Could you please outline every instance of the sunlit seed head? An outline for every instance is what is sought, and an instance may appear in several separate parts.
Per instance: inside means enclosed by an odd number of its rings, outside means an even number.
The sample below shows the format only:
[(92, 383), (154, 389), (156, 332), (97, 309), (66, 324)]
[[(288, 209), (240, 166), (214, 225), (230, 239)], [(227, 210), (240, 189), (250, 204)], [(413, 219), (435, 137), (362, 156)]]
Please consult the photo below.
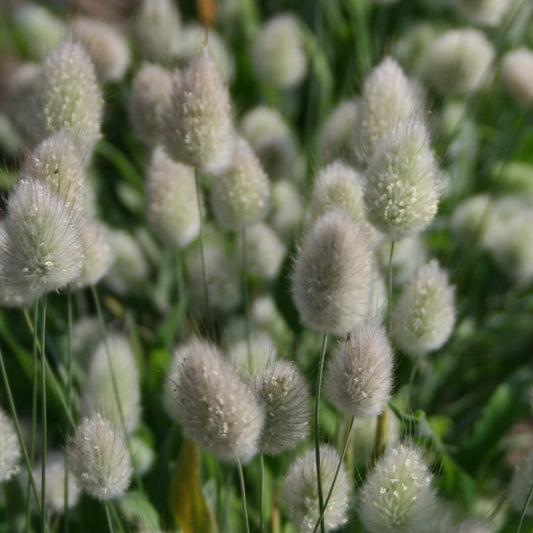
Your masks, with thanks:
[(511, 5), (513, 0), (454, 0), (459, 10), (465, 14), (472, 22), (486, 26), (498, 26), (508, 11)]
[(21, 451), (14, 424), (10, 417), (0, 407), (0, 483), (9, 479), (19, 471), (19, 461), (21, 457)]
[(503, 57), (501, 64), (501, 71), (504, 84), (509, 94), (513, 98), (520, 104), (526, 106), (533, 104), (533, 51), (526, 48), (521, 48), (507, 52)]
[(267, 219), (280, 236), (288, 241), (294, 234), (298, 228), (302, 223), (304, 216), (303, 200), (299, 192), (294, 183), (287, 179), (284, 179), (272, 184), (271, 189), (271, 207)]
[(326, 119), (320, 135), (320, 145), (322, 154), (326, 161), (329, 162), (340, 159), (349, 163), (354, 161), (355, 152), (357, 144), (357, 125), (359, 108), (358, 103), (354, 100), (343, 100), (334, 108)]

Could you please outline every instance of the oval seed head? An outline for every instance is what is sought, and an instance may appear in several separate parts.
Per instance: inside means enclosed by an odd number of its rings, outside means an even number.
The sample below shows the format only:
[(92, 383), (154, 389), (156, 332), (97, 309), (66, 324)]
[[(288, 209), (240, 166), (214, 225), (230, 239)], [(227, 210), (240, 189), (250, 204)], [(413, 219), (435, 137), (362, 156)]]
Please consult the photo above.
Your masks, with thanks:
[(210, 55), (206, 46), (183, 74), (178, 71), (174, 75), (170, 107), (166, 112), (164, 119), (163, 141), (167, 152), (174, 158), (203, 172), (217, 175), (227, 170), (232, 161), (234, 138), (229, 91), (223, 84), (215, 62)]
[(188, 352), (181, 360), (176, 387), (177, 414), (183, 426), (185, 434), (202, 448), (224, 459), (235, 460), (248, 457), (256, 452), (263, 424), (264, 415), (262, 409), (248, 385), (244, 383), (234, 368), (225, 361), (216, 347), (197, 341), (191, 341)]
[(290, 128), (279, 111), (263, 106), (259, 106), (246, 113), (241, 122), (243, 136), (250, 144), (260, 160), (269, 177), (274, 180), (290, 177), (294, 167), (297, 153), (296, 143)]
[[(512, 508), (517, 511), (521, 512), (528, 498), (528, 496), (531, 486), (531, 481), (533, 478), (533, 451), (530, 450), (519, 463), (514, 472), (508, 488), (508, 498)], [(527, 516), (533, 516), (533, 503), (531, 500), (525, 511)]]
[(472, 22), (487, 26), (498, 26), (502, 20), (512, 3), (512, 0), (455, 0), (458, 7)]
[(354, 152), (357, 142), (356, 125), (357, 127), (359, 109), (358, 104), (353, 100), (343, 100), (333, 109), (324, 123), (320, 137), (320, 145), (322, 154), (326, 161), (329, 162), (339, 158), (347, 162), (352, 162), (354, 158)]
[(351, 331), (346, 341), (342, 342), (328, 363), (324, 380), (324, 390), (329, 401), (341, 412), (360, 418), (368, 418), (381, 414), (386, 406), (391, 394), (393, 370), (393, 353), (388, 339), (383, 328), (376, 324), (364, 323)]
[[(290, 518), (299, 529), (299, 533), (312, 533), (319, 517), (318, 507), (319, 503), (317, 484), (317, 473), (315, 457), (315, 450), (308, 450), (305, 455), (297, 459), (290, 467), (284, 480), (282, 489), (283, 499), (287, 513)], [(342, 464), (324, 515), (324, 523), (326, 531), (333, 530), (346, 523), (348, 507), (350, 498), (350, 482), (344, 464)], [(331, 487), (337, 466), (340, 458), (335, 449), (327, 445), (320, 445), (320, 456), (321, 460), (320, 469), (323, 494), (327, 495)]]
[(192, 167), (173, 161), (160, 146), (154, 149), (148, 169), (146, 185), (148, 206), (148, 218), (153, 231), (167, 244), (181, 248), (185, 247), (199, 235), (200, 229), (200, 212), (198, 208), (197, 193), (194, 170)]
[(6, 238), (0, 256), (2, 264), (0, 271), (1, 280), (0, 284), (12, 294), (18, 294), (26, 301), (48, 292), (60, 289), (76, 279), (81, 274), (84, 257), (80, 236), (80, 219), (72, 213), (46, 183), (33, 180), (21, 179), (9, 197), (6, 216), (4, 224)]
[(370, 301), (370, 289), (372, 278), (372, 255), (369, 249), (366, 232), (343, 210), (333, 209), (318, 219), (304, 237), (302, 245), (295, 262), (292, 278), (292, 294), (302, 322), (306, 327), (320, 331), (341, 335), (345, 335), (360, 321), (366, 318)]
[(0, 482), (7, 481), (18, 472), (19, 468), (18, 464), (21, 456), (20, 446), (13, 421), (0, 407)]
[(123, 426), (113, 383), (114, 378), (124, 421), (127, 432), (130, 433), (138, 427), (140, 420), (140, 379), (135, 357), (128, 339), (124, 335), (114, 334), (108, 336), (107, 344), (109, 351), (110, 366), (105, 342), (101, 342), (96, 348), (90, 364), (83, 394), (85, 410), (88, 414), (100, 413), (118, 428)]
[(256, 396), (263, 405), (265, 413), (265, 421), (259, 444), (259, 449), (270, 454), (278, 454), (285, 450), (292, 449), (307, 437), (309, 430), (309, 420), (311, 415), (310, 404), (310, 396), (305, 380), (294, 363), (287, 361), (278, 360), (272, 362), (255, 376), (253, 382)]
[(87, 158), (100, 137), (100, 127), (102, 119), (103, 101), (94, 66), (86, 52), (80, 44), (67, 41), (51, 54), (43, 64), (38, 86), (39, 91), (38, 95), (40, 110), (40, 139), (44, 138), (53, 133), (63, 130), (67, 131), (82, 153), (82, 157)]
[(438, 261), (434, 260), (421, 268), (413, 279), (404, 287), (394, 310), (392, 320), (393, 335), (400, 348), (409, 355), (419, 357), (439, 348), (447, 341), (453, 329), (455, 321), (454, 288), (450, 286), (447, 273), (439, 267)]
[(167, 62), (177, 57), (181, 46), (182, 35), (181, 18), (175, 3), (170, 0), (143, 0), (139, 8), (134, 27), (134, 36), (142, 56), (152, 62)]
[(510, 95), (520, 104), (526, 106), (533, 104), (533, 51), (525, 48), (521, 48), (506, 53), (502, 59), (501, 70), (505, 86)]
[(491, 201), (491, 197), (485, 194), (479, 194), (477, 195), (468, 197), (457, 206), (452, 214), (450, 221), (450, 227), (454, 235), (459, 239), (470, 246), (473, 239), (483, 242), (487, 231), (487, 223), (489, 220)]
[(421, 231), (431, 222), (437, 211), (438, 203), (438, 195), (437, 186), (439, 178), (439, 172), (434, 155), (430, 147), (426, 128), (419, 122), (400, 123), (384, 135), (366, 170), (366, 182), (364, 197), (368, 219), (377, 229), (384, 233), (392, 240), (398, 240)]
[[(246, 230), (245, 235), (245, 240), (247, 259), (247, 271), (250, 275), (269, 280), (274, 279), (278, 274), (280, 270), (282, 262), (286, 254), (286, 248), (274, 231), (268, 225), (261, 223), (250, 225)], [(238, 240), (238, 249), (239, 257), (242, 257), (242, 239)]]
[(426, 58), (425, 70), (426, 76), (435, 89), (444, 94), (451, 93), (466, 95), (478, 90), (487, 80), (495, 53), (494, 48), (482, 32), (474, 29), (448, 30), (435, 40), (428, 51)]
[(272, 207), (268, 215), (268, 219), (274, 229), (288, 242), (302, 222), (304, 215), (304, 210), (302, 202), (302, 198), (298, 190), (291, 181), (284, 179), (272, 184), (271, 191), (271, 199)]
[(77, 428), (68, 449), (72, 471), (77, 480), (79, 488), (98, 500), (108, 500), (119, 496), (125, 492), (129, 485), (133, 471), (127, 447), (121, 435), (110, 422), (97, 412), (90, 417), (85, 417)]
[(84, 171), (82, 158), (77, 148), (68, 133), (61, 131), (51, 135), (34, 148), (24, 162), (20, 174), (27, 178), (46, 182), (50, 187), (63, 201), (70, 210), (81, 215), (87, 214), (90, 195), (88, 182)]
[(268, 177), (263, 170), (259, 161), (246, 140), (240, 138), (236, 140), (233, 161), (229, 169), (216, 179), (211, 195), (211, 203), (218, 221), (224, 228), (237, 231), (264, 218), (269, 207), (270, 190)]
[(386, 452), (368, 475), (359, 493), (358, 512), (362, 522), (370, 533), (421, 533), (432, 530), (435, 523), (435, 517), (437, 510), (437, 502), (435, 492), (432, 486), (432, 476), (424, 460), (420, 451), (410, 444), (399, 444)]
[[(46, 505), (55, 513), (63, 514), (65, 499), (65, 455), (61, 452), (52, 452), (47, 455), (46, 462), (46, 475), (45, 498)], [(67, 504), (68, 508), (74, 507), (77, 503), (79, 499), (79, 489), (74, 478), (71, 474), (69, 468), (68, 485), (68, 497)], [(33, 470), (33, 476), (38, 493), (41, 494), (41, 463)]]
[(81, 44), (90, 57), (94, 65), (98, 79), (102, 82), (120, 80), (124, 75), (130, 63), (130, 52), (128, 44), (124, 37), (111, 25), (101, 21), (85, 17), (79, 17), (74, 22), (71, 28), (73, 40)]
[(424, 121), (425, 106), (423, 94), (419, 86), (406, 77), (402, 69), (392, 57), (386, 57), (365, 79), (359, 104), (359, 110), (357, 124), (358, 156), (367, 163), (374, 154), (380, 143), (383, 136), (400, 123), (408, 121)]
[(280, 14), (269, 19), (259, 33), (253, 48), (254, 64), (258, 74), (264, 81), (269, 82), (279, 88), (286, 89), (297, 86), (303, 80), (307, 73), (307, 60), (298, 19), (289, 14)]

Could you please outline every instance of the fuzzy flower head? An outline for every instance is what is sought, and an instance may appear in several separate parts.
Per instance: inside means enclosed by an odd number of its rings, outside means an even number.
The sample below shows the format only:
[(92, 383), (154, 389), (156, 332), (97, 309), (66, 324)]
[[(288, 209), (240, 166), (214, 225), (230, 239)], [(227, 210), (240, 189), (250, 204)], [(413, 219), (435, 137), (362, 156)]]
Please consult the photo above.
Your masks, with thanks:
[(432, 476), (419, 450), (409, 444), (399, 444), (387, 451), (368, 475), (359, 493), (358, 511), (363, 524), (370, 533), (422, 533), (433, 530), (437, 509), (436, 493), (432, 487)]
[(325, 121), (320, 138), (321, 153), (328, 163), (338, 158), (351, 163), (354, 159), (354, 152), (357, 141), (356, 125), (357, 127), (359, 109), (357, 101), (351, 100), (343, 100), (335, 107)]
[(307, 437), (309, 431), (310, 407), (310, 397), (305, 380), (294, 363), (279, 360), (272, 362), (255, 376), (254, 381), (255, 394), (263, 405), (265, 412), (265, 422), (259, 443), (259, 449), (270, 454), (278, 454), (287, 449), (293, 449), (296, 445)]
[(454, 0), (460, 10), (469, 18), (474, 22), (486, 26), (498, 26), (509, 9), (513, 0)]
[(393, 355), (391, 347), (383, 328), (375, 324), (367, 323), (356, 327), (351, 331), (346, 341), (342, 343), (328, 363), (324, 380), (324, 387), (327, 398), (337, 409), (346, 414), (360, 418), (368, 418), (381, 414), (386, 406), (391, 394), (393, 370)]
[(520, 104), (526, 106), (533, 104), (533, 51), (526, 48), (520, 48), (506, 53), (502, 59), (501, 70), (505, 86), (509, 94)]
[(474, 29), (448, 30), (435, 40), (428, 51), (425, 66), (426, 76), (435, 89), (444, 94), (452, 93), (462, 95), (467, 95), (479, 89), (487, 80), (495, 53), (493, 46), (483, 33)]
[(80, 44), (67, 41), (47, 58), (43, 64), (39, 82), (37, 97), (40, 105), (39, 126), (40, 139), (44, 138), (53, 133), (63, 130), (68, 132), (84, 157), (87, 157), (100, 137), (100, 127), (102, 119), (103, 101), (94, 66), (88, 55)]
[[(318, 504), (317, 473), (314, 450), (310, 450), (291, 465), (283, 482), (282, 496), (287, 514), (297, 527), (300, 533), (312, 533), (319, 517)], [(342, 464), (329, 501), (324, 514), (324, 523), (326, 531), (331, 531), (346, 523), (347, 519), (347, 512), (350, 499), (350, 482), (344, 464)], [(320, 448), (321, 463), (320, 468), (323, 494), (327, 495), (331, 487), (339, 460), (339, 456), (334, 448), (323, 444)]]
[(439, 265), (438, 261), (434, 260), (421, 268), (415, 276), (404, 288), (393, 312), (392, 322), (393, 326), (393, 335), (400, 348), (408, 354), (415, 357), (419, 357), (439, 348), (447, 341), (453, 329), (455, 321), (454, 288), (449, 284), (448, 275)]
[(14, 425), (10, 417), (0, 408), (0, 482), (9, 480), (12, 476), (18, 472), (18, 465), (21, 455), (20, 447)]
[(173, 82), (170, 108), (166, 112), (164, 119), (163, 141), (167, 152), (174, 158), (203, 172), (217, 175), (227, 170), (232, 161), (234, 138), (229, 91), (223, 84), (215, 62), (209, 53), (205, 46), (184, 73), (176, 71)]
[(271, 191), (271, 202), (272, 206), (268, 215), (268, 219), (274, 229), (283, 237), (288, 240), (292, 237), (304, 218), (304, 209), (301, 196), (294, 183), (284, 179), (272, 184)]
[(366, 170), (366, 182), (364, 197), (368, 219), (376, 228), (393, 240), (398, 240), (421, 231), (431, 222), (437, 211), (438, 203), (438, 188), (439, 172), (434, 155), (430, 147), (427, 131), (423, 124), (416, 122), (400, 123), (384, 135)]
[(129, 454), (123, 438), (111, 423), (111, 422), (98, 413), (88, 417), (84, 418), (78, 427), (70, 443), (68, 450), (72, 472), (76, 478), (79, 488), (98, 500), (108, 500), (119, 496), (125, 492), (129, 485), (133, 471)]
[(270, 193), (269, 180), (260, 163), (247, 141), (239, 137), (236, 141), (232, 164), (229, 169), (225, 172), (215, 181), (211, 196), (211, 203), (217, 219), (224, 228), (237, 231), (264, 218), (269, 207)]
[(423, 94), (419, 86), (406, 77), (402, 69), (392, 57), (386, 57), (379, 65), (374, 68), (364, 81), (362, 93), (358, 108), (357, 133), (358, 144), (357, 149), (358, 155), (363, 161), (368, 162), (377, 149), (383, 136), (400, 123), (408, 121), (423, 121), (425, 108)]
[(197, 443), (201, 448), (220, 457), (231, 461), (249, 457), (256, 452), (264, 420), (263, 410), (249, 386), (245, 384), (234, 368), (224, 359), (217, 348), (204, 342), (192, 341), (183, 357), (179, 368), (175, 394), (178, 418), (182, 424), (186, 435)]
[(200, 212), (198, 206), (195, 176), (193, 168), (171, 159), (161, 147), (157, 147), (153, 152), (147, 173), (146, 185), (148, 201), (148, 218), (151, 226), (155, 233), (167, 244), (181, 248), (185, 247), (198, 236), (200, 229)]
[(257, 37), (253, 50), (254, 63), (258, 74), (263, 80), (271, 83), (277, 87), (285, 89), (297, 86), (307, 74), (307, 59), (303, 45), (303, 41), (298, 20), (290, 14), (280, 14), (270, 19), (263, 27)]
[(292, 276), (292, 294), (302, 322), (308, 328), (344, 336), (361, 320), (366, 318), (370, 300), (370, 288), (372, 277), (372, 255), (368, 245), (367, 233), (343, 210), (334, 209), (319, 218), (305, 235), (296, 259)]
[(39, 181), (21, 179), (8, 199), (7, 215), (4, 221), (5, 236), (0, 253), (0, 287), (12, 294), (18, 294), (25, 302), (45, 293), (63, 288), (80, 275), (84, 259), (83, 250), (80, 238), (79, 218), (73, 214), (47, 184)]

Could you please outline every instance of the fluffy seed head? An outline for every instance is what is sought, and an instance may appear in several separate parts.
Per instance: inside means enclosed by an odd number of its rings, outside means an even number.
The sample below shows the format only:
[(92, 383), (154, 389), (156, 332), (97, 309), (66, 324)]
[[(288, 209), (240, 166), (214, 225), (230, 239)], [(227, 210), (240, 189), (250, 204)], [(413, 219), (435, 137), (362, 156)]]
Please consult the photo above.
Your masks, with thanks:
[(264, 407), (265, 413), (265, 421), (258, 447), (263, 451), (270, 454), (278, 454), (285, 450), (293, 448), (307, 437), (309, 431), (310, 407), (310, 397), (305, 380), (293, 362), (279, 360), (272, 362), (255, 376), (254, 381), (255, 394)]
[(482, 25), (491, 26), (495, 26), (499, 25), (512, 3), (512, 0), (455, 0), (456, 3), (459, 9), (474, 22)]
[(455, 93), (461, 95), (467, 95), (481, 88), (482, 84), (486, 82), (495, 53), (494, 48), (482, 32), (474, 29), (449, 30), (435, 40), (428, 51), (426, 59), (425, 70), (427, 77), (436, 90), (442, 93)]
[(243, 135), (250, 144), (260, 160), (269, 177), (274, 180), (291, 177), (295, 162), (297, 150), (293, 135), (286, 121), (278, 111), (264, 106), (258, 106), (247, 113), (242, 119), (241, 126)]
[(354, 153), (357, 141), (356, 128), (359, 110), (358, 105), (354, 100), (344, 100), (335, 107), (325, 121), (320, 138), (321, 151), (327, 162), (340, 158), (345, 161), (350, 162), (354, 159)]
[(521, 48), (509, 52), (504, 55), (501, 65), (501, 70), (505, 86), (510, 95), (519, 103), (525, 106), (533, 104), (533, 51), (525, 48)]
[[(319, 517), (318, 506), (317, 473), (314, 450), (309, 450), (305, 455), (297, 459), (290, 467), (283, 483), (283, 500), (287, 513), (301, 533), (311, 533)], [(350, 492), (350, 483), (344, 464), (342, 464), (328, 504), (324, 514), (324, 522), (326, 531), (333, 530), (346, 523)], [(335, 449), (327, 445), (320, 445), (320, 470), (323, 493), (327, 495), (331, 487), (334, 475), (339, 461), (339, 457)]]
[(160, 146), (154, 149), (148, 169), (146, 186), (148, 205), (148, 219), (153, 230), (165, 243), (182, 248), (186, 246), (198, 236), (200, 229), (200, 212), (198, 208), (196, 184), (194, 171), (192, 167), (173, 161)]
[(453, 329), (455, 320), (454, 289), (449, 283), (447, 273), (439, 266), (438, 261), (434, 260), (421, 268), (416, 275), (404, 288), (394, 310), (392, 319), (393, 329), (393, 335), (400, 348), (407, 353), (415, 357), (419, 357), (439, 348), (447, 341)]
[(217, 219), (224, 228), (237, 231), (264, 218), (269, 207), (270, 189), (268, 177), (263, 170), (259, 161), (248, 143), (243, 138), (236, 139), (232, 165), (215, 181), (211, 196), (211, 203)]
[(77, 428), (68, 449), (72, 471), (77, 480), (79, 488), (98, 500), (108, 500), (119, 496), (124, 493), (129, 486), (132, 474), (131, 460), (124, 440), (111, 422), (98, 413), (89, 417), (85, 417)]
[(101, 82), (120, 80), (124, 75), (130, 63), (130, 53), (127, 41), (124, 38), (114, 27), (104, 22), (98, 20), (85, 17), (80, 17), (74, 21), (71, 28), (73, 39), (81, 44), (90, 57), (95, 67), (98, 78)]
[(165, 111), (170, 108), (172, 89), (172, 74), (161, 66), (145, 63), (137, 73), (133, 81), (128, 110), (131, 124), (136, 137), (147, 146), (155, 146), (160, 142)]
[(100, 126), (102, 119), (103, 101), (94, 66), (86, 52), (80, 44), (67, 41), (51, 54), (43, 64), (38, 86), (39, 91), (38, 95), (40, 110), (40, 139), (44, 138), (53, 133), (63, 130), (68, 132), (84, 157), (89, 155), (95, 143), (100, 137)]
[[(138, 427), (140, 420), (140, 378), (135, 358), (129, 340), (121, 334), (108, 335), (109, 356), (118, 394), (118, 398), (124, 419), (126, 430), (130, 433)], [(113, 384), (113, 378), (108, 360), (105, 343), (101, 342), (96, 349), (92, 358), (84, 388), (83, 394), (85, 409), (88, 414), (99, 413), (104, 416), (117, 427), (122, 427), (119, 407), (117, 401)]]
[(312, 329), (342, 335), (346, 334), (361, 320), (367, 317), (370, 295), (370, 288), (372, 277), (372, 258), (365, 231), (343, 210), (333, 209), (318, 219), (304, 237), (303, 243), (296, 259), (292, 279), (292, 294), (302, 322), (306, 326)]
[(491, 199), (487, 194), (479, 194), (466, 199), (457, 206), (452, 215), (450, 221), (450, 227), (456, 237), (462, 240), (466, 243), (470, 243), (473, 238), (477, 237), (483, 241), (486, 230), (486, 225), (485, 221), (488, 221), (489, 210)]
[(435, 525), (435, 517), (437, 510), (436, 496), (432, 485), (432, 476), (419, 450), (409, 444), (400, 444), (387, 451), (368, 475), (359, 493), (358, 511), (362, 522), (370, 533), (422, 533), (432, 530), (432, 524)]
[(181, 360), (176, 388), (177, 413), (187, 436), (193, 440), (202, 448), (224, 459), (233, 460), (249, 457), (256, 451), (262, 428), (264, 416), (262, 409), (248, 385), (244, 383), (233, 367), (229, 365), (215, 347), (198, 341), (191, 341), (187, 352)]
[(437, 188), (439, 173), (435, 158), (430, 146), (426, 128), (419, 122), (400, 123), (384, 135), (366, 170), (366, 183), (364, 194), (367, 217), (374, 226), (394, 241), (421, 231), (431, 222), (437, 211), (438, 201)]
[(0, 408), (0, 482), (9, 480), (12, 476), (18, 472), (18, 465), (21, 455), (20, 447), (14, 425), (10, 417)]
[[(533, 477), (533, 451), (529, 451), (524, 457), (516, 468), (508, 488), (508, 498), (511, 505), (515, 510), (520, 511), (522, 510), (527, 500)], [(533, 516), (533, 502), (531, 502), (526, 509), (526, 516)]]
[(307, 74), (307, 59), (304, 49), (298, 20), (290, 14), (281, 14), (271, 18), (263, 27), (257, 37), (253, 50), (254, 63), (258, 74), (263, 80), (269, 82), (278, 87), (285, 89), (297, 86)]
[(295, 186), (291, 181), (284, 179), (272, 184), (271, 191), (271, 199), (272, 207), (269, 213), (268, 219), (275, 230), (283, 237), (288, 240), (293, 234), (295, 230), (301, 223), (304, 216), (304, 210), (300, 194)]
[(337, 409), (351, 416), (362, 418), (372, 417), (382, 413), (390, 397), (392, 384), (393, 366), (393, 356), (391, 347), (383, 328), (376, 324), (366, 323), (358, 326), (350, 332), (348, 339), (340, 345), (333, 356), (329, 361), (324, 379), (324, 389), (328, 399)]
[(420, 87), (406, 77), (402, 69), (395, 60), (387, 56), (367, 77), (364, 82), (359, 108), (357, 124), (358, 155), (363, 161), (368, 162), (378, 147), (383, 136), (400, 123), (408, 121), (424, 121), (424, 98)]
[(229, 92), (223, 84), (215, 62), (205, 46), (184, 73), (176, 71), (173, 82), (170, 108), (166, 112), (164, 119), (163, 139), (166, 150), (172, 157), (201, 171), (217, 175), (225, 171), (230, 165), (232, 160), (234, 139)]
[(0, 272), (0, 286), (12, 294), (18, 294), (26, 301), (48, 292), (60, 289), (76, 279), (81, 273), (84, 258), (80, 235), (80, 220), (64, 204), (45, 182), (22, 179), (10, 195), (7, 208), (7, 215), (4, 221), (5, 237), (0, 254), (1, 267)]

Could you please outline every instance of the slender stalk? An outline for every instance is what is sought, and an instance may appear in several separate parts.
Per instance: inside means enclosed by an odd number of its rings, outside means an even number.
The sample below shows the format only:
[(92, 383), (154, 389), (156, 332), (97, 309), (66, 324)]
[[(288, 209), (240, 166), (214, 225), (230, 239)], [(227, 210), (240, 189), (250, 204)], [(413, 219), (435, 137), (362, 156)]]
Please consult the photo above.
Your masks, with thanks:
[(323, 336), (321, 352), (317, 377), (315, 408), (315, 454), (317, 477), (317, 483), (319, 506), (319, 516), (321, 516), (319, 521), (321, 533), (325, 533), (325, 527), (323, 517), (324, 503), (322, 487), (320, 460), (320, 448), (319, 425), (319, 415), (320, 395), (322, 382), (323, 370), (325, 358), (327, 342), (327, 333), (324, 333)]
[(412, 390), (417, 371), (419, 366), (420, 358), (417, 358), (414, 363), (411, 371), (408, 386), (407, 394), (406, 411), (410, 410), (409, 409), (412, 395)]
[[(72, 321), (72, 293), (70, 287), (67, 290), (67, 372), (67, 403), (68, 411), (71, 412), (72, 408)], [(64, 466), (65, 470), (64, 479), (64, 509), (63, 516), (64, 532), (68, 533), (69, 529), (69, 514), (68, 497), (69, 493), (68, 478), (68, 454), (64, 453)]]
[(111, 516), (109, 507), (110, 505), (109, 501), (105, 501), (105, 504), (104, 504), (107, 521), (109, 530), (110, 533), (114, 533), (114, 529), (113, 522)]
[(248, 369), (251, 373), (252, 369), (252, 361), (251, 338), (251, 325), (249, 303), (249, 296), (247, 274), (248, 276), (247, 265), (247, 257), (246, 234), (246, 228), (241, 229), (242, 251), (242, 279), (243, 301), (245, 313), (245, 319), (246, 337), (247, 347)]
[(120, 533), (125, 533), (123, 525), (120, 517), (118, 511), (117, 511), (115, 502), (112, 501), (108, 503), (111, 511), (111, 513), (118, 527)]
[(339, 472), (347, 452), (354, 421), (355, 417), (351, 417), (351, 418), (343, 446), (343, 450), (338, 462), (334, 476), (331, 485), (324, 503), (324, 506), (312, 532), (315, 533), (321, 521), (323, 521), (327, 506), (332, 495), (335, 484), (338, 477)]
[(391, 243), (389, 259), (388, 272), (388, 281), (387, 290), (388, 294), (387, 301), (387, 330), (390, 336), (392, 329), (392, 298), (393, 276), (393, 257), (395, 241), (392, 241)]
[(531, 500), (533, 496), (533, 483), (532, 483), (529, 490), (528, 495), (524, 504), (521, 514), (519, 525), (518, 525), (516, 533), (520, 533), (521, 528), (527, 512), (527, 510), (531, 502)]
[(264, 533), (264, 454), (261, 450), (259, 458), (260, 464), (260, 533)]
[(47, 448), (47, 417), (46, 394), (46, 365), (45, 361), (46, 357), (45, 341), (46, 335), (46, 322), (47, 300), (46, 292), (43, 297), (41, 332), (41, 398), (42, 438), (41, 488), (41, 530), (43, 533), (46, 529), (46, 507), (45, 503), (46, 485), (46, 470)]
[(239, 476), (239, 481), (241, 493), (241, 500), (242, 504), (243, 516), (245, 524), (245, 529), (246, 533), (250, 533), (248, 515), (247, 511), (246, 496), (244, 478), (244, 476), (241, 462), (238, 459), (237, 463), (237, 467)]

